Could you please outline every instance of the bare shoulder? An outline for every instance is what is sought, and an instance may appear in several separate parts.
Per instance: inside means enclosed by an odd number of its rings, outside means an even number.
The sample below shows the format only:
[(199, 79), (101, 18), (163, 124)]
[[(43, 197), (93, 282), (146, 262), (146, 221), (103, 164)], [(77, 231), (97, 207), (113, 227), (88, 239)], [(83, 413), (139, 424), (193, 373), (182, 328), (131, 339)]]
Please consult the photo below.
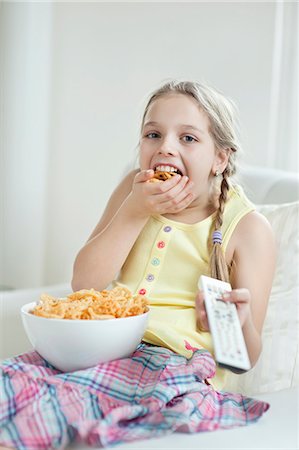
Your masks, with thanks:
[(227, 260), (229, 264), (234, 256), (235, 257), (237, 252), (244, 250), (246, 252), (258, 249), (258, 245), (261, 251), (266, 247), (273, 251), (275, 247), (275, 240), (272, 228), (265, 216), (256, 211), (251, 211), (242, 218), (237, 225), (233, 233), (227, 248)]
[(269, 239), (274, 238), (273, 230), (269, 222), (265, 216), (256, 211), (252, 211), (244, 216), (240, 221), (236, 227), (235, 232), (238, 237), (244, 239), (244, 234), (249, 237), (251, 236), (256, 239), (263, 235), (269, 235)]
[(124, 201), (130, 193), (132, 189), (133, 181), (136, 175), (141, 169), (134, 169), (127, 174), (121, 181), (113, 192), (108, 202), (103, 214), (94, 230), (90, 236), (89, 235), (88, 241), (90, 240), (103, 230), (109, 223)]
[(274, 234), (271, 226), (265, 216), (256, 211), (252, 211), (244, 216), (237, 225), (232, 237), (233, 249), (233, 254), (245, 252), (247, 256), (251, 254), (257, 257), (264, 255), (275, 258), (276, 250), (276, 246)]

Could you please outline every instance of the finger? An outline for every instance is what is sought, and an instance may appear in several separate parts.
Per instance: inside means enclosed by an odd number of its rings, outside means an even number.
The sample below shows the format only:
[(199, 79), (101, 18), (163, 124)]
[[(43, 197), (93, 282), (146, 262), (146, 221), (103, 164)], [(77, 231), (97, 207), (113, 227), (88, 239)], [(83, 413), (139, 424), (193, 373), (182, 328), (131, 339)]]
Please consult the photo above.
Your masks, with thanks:
[(238, 289), (234, 289), (223, 294), (222, 296), (223, 300), (232, 302), (237, 303), (248, 303), (250, 300), (250, 293), (248, 289), (244, 288), (240, 288)]
[(209, 331), (209, 325), (206, 312), (203, 309), (196, 317), (196, 325), (198, 329), (198, 330), (206, 332), (207, 331)]
[(185, 199), (185, 198), (191, 191), (194, 185), (194, 183), (188, 179), (190, 178), (184, 176), (176, 183), (178, 184), (171, 186), (166, 192), (164, 187), (161, 187), (157, 192), (160, 196), (160, 200), (164, 207), (170, 206), (171, 204), (176, 205)]
[(185, 186), (188, 183), (189, 179), (187, 176), (182, 176), (178, 174), (176, 174), (176, 175), (165, 181), (163, 183), (160, 187), (160, 189), (161, 193), (165, 192), (165, 199), (169, 198), (167, 196), (170, 192), (170, 190), (172, 194), (175, 186), (177, 188), (177, 192), (180, 192)]
[(177, 174), (164, 181), (158, 180), (156, 180), (161, 182), (157, 183), (150, 183), (153, 185), (155, 194), (162, 195), (167, 192), (171, 190), (174, 186), (176, 186), (181, 179), (182, 178), (181, 175)]
[(134, 179), (134, 183), (139, 183), (147, 181), (154, 177), (154, 171), (151, 169), (148, 170), (142, 170), (136, 174)]
[(170, 201), (162, 203), (161, 206), (161, 210), (165, 210), (165, 212), (174, 213), (176, 213), (183, 210), (184, 209), (193, 202), (194, 198), (194, 197), (193, 193), (187, 193), (183, 192), (184, 197), (181, 199), (178, 197)]
[(195, 302), (196, 322), (198, 329), (202, 331), (207, 331), (209, 330), (209, 326), (205, 307), (204, 300), (204, 295), (202, 291), (199, 291), (196, 297)]
[(193, 182), (189, 180), (189, 178), (184, 176), (180, 179), (178, 183), (166, 192), (161, 198), (166, 201), (169, 200), (175, 200), (178, 202), (184, 199), (187, 194), (191, 192), (192, 187), (195, 186)]
[(157, 195), (161, 196), (162, 195), (167, 191), (171, 189), (177, 184), (181, 177), (182, 176), (177, 174), (166, 180), (165, 181), (158, 179), (155, 178), (154, 175), (149, 179), (147, 181), (150, 187), (151, 191), (150, 191), (152, 195)]
[(204, 308), (204, 296), (203, 291), (199, 290), (196, 297), (195, 302), (195, 306), (196, 312), (202, 309), (203, 306)]
[(193, 194), (191, 193), (189, 193), (181, 202), (173, 207), (172, 210), (173, 213), (177, 213), (183, 210), (193, 202), (194, 198)]

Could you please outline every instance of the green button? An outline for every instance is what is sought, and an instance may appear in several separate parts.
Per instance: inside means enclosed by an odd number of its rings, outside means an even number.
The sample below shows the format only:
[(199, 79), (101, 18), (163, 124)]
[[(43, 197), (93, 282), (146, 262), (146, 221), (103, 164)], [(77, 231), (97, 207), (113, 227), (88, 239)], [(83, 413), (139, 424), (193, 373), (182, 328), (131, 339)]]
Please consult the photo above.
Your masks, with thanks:
[(161, 263), (160, 262), (159, 258), (154, 257), (151, 262), (152, 265), (157, 266)]

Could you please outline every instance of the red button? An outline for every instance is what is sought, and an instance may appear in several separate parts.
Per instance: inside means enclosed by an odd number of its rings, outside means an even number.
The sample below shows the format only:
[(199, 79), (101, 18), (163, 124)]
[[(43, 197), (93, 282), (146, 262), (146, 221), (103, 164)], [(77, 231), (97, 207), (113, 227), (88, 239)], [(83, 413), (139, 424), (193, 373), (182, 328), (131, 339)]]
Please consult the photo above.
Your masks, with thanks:
[(146, 294), (146, 290), (144, 289), (140, 289), (139, 292), (140, 295), (145, 295)]
[(158, 248), (164, 248), (165, 246), (165, 242), (163, 241), (159, 241), (157, 245)]

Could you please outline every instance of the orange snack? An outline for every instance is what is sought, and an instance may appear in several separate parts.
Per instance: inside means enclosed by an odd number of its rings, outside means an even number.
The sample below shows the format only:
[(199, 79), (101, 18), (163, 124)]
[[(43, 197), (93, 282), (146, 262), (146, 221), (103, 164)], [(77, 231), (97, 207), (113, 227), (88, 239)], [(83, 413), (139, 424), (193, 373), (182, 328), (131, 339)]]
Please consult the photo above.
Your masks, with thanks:
[(169, 179), (176, 174), (175, 172), (157, 171), (156, 171), (153, 178), (148, 181), (152, 182), (156, 182), (165, 181), (168, 179)]
[(33, 314), (41, 317), (65, 319), (102, 320), (116, 318), (123, 318), (142, 314), (148, 311), (148, 301), (144, 296), (138, 295), (133, 296), (131, 292), (126, 287), (116, 287), (110, 290), (97, 291), (93, 289), (88, 290), (86, 289), (74, 292), (65, 298), (57, 298), (46, 294), (42, 294), (39, 302), (31, 312)]

